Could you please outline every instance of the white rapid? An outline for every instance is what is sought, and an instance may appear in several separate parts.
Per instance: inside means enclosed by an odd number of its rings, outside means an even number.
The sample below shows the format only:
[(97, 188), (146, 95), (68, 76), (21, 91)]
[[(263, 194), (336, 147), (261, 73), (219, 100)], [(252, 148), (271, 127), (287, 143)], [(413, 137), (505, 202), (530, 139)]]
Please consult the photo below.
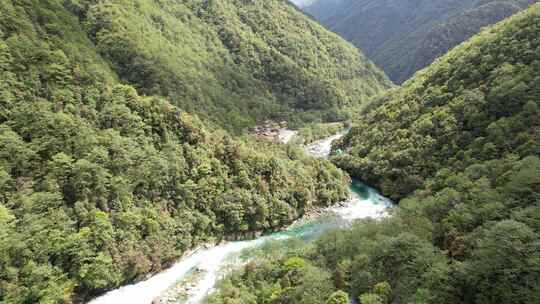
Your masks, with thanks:
[(278, 138), (281, 143), (287, 143), (291, 141), (297, 134), (298, 132), (293, 130), (287, 129), (281, 129), (279, 132)]
[[(200, 249), (177, 263), (169, 269), (154, 276), (149, 279), (135, 284), (123, 286), (89, 302), (91, 304), (138, 304), (149, 304), (170, 288), (195, 267), (200, 267), (211, 272), (215, 272), (215, 270), (230, 252), (237, 252), (249, 247), (250, 242), (235, 242), (218, 246), (208, 249)], [(201, 281), (201, 284), (205, 283)]]
[(342, 137), (346, 134), (346, 130), (342, 132), (322, 140), (316, 141), (312, 143), (305, 146), (305, 152), (309, 154), (316, 157), (328, 157), (331, 151), (331, 148), (332, 142)]
[[(254, 240), (233, 242), (220, 245), (207, 249), (199, 249), (175, 264), (169, 269), (141, 282), (125, 286), (109, 292), (89, 302), (89, 304), (140, 304), (175, 303), (196, 304), (201, 303), (208, 293), (212, 291), (216, 283), (226, 272), (224, 265), (230, 264), (229, 259), (247, 248), (258, 246), (267, 240), (277, 240), (289, 238), (294, 236), (301, 237), (310, 237), (334, 226), (322, 219), (296, 225), (285, 232), (280, 232), (258, 238)], [(371, 217), (376, 218), (386, 215), (386, 211), (391, 202), (383, 197), (374, 190), (354, 180), (351, 186), (351, 196), (349, 200), (336, 207), (330, 207), (323, 213), (336, 215), (340, 220), (346, 222), (356, 219)], [(173, 301), (169, 296), (176, 286), (190, 275), (194, 269), (202, 273), (201, 277), (191, 284), (187, 298), (182, 301)], [(327, 139), (316, 142), (306, 147), (306, 152), (317, 157), (327, 157), (330, 151), (331, 142), (344, 134), (338, 134)], [(167, 297), (161, 297), (166, 293)]]

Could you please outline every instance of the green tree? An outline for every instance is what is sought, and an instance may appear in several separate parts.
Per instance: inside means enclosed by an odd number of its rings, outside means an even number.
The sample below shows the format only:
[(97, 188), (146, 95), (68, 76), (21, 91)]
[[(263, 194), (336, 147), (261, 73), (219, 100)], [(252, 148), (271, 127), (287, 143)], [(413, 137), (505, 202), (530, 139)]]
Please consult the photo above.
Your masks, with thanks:
[(540, 300), (540, 290), (535, 286), (522, 283), (525, 282), (534, 282), (540, 279), (540, 267), (539, 261), (540, 244), (538, 235), (526, 225), (512, 220), (499, 222), (486, 232), (484, 236), (480, 238), (470, 260), (465, 265), (467, 272), (469, 291), (467, 295), (471, 301), (478, 303), (491, 303), (495, 301), (525, 303), (534, 302)]
[(335, 292), (327, 299), (326, 304), (348, 304), (349, 302), (349, 298), (347, 293), (343, 291), (340, 290)]
[(367, 294), (362, 294), (359, 298), (359, 302), (362, 304), (383, 304), (385, 303), (383, 299), (378, 295), (369, 293), (365, 293)]

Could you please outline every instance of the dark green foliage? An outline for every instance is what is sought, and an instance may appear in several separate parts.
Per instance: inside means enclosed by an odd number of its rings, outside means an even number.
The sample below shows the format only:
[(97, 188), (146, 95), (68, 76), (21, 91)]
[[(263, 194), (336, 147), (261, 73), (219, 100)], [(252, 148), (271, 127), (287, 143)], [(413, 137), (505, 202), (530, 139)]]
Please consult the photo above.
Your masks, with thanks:
[[(381, 188), (384, 192), (396, 199), (402, 199), (394, 217), (406, 226), (403, 230), (412, 232), (440, 249), (449, 263), (436, 263), (424, 277), (425, 283), (412, 283), (416, 288), (418, 297), (429, 303), (491, 303), (495, 302), (536, 303), (540, 295), (536, 282), (540, 281), (540, 271), (537, 254), (539, 226), (537, 213), (540, 202), (539, 174), (540, 164), (540, 124), (537, 113), (540, 94), (538, 90), (540, 67), (540, 4), (483, 32), (454, 50), (417, 75), (401, 89), (388, 94), (361, 115), (360, 122), (340, 144), (349, 153), (334, 159), (337, 163)], [(387, 274), (386, 278), (395, 292), (399, 286), (392, 281), (396, 274)], [(397, 258), (400, 254), (393, 253), (392, 258)], [(444, 259), (439, 252), (437, 259)]]
[[(331, 277), (329, 272), (308, 262), (302, 258), (295, 256), (294, 249), (299, 247), (299, 243), (293, 242), (287, 245), (289, 251), (274, 250), (271, 244), (266, 246), (270, 249), (263, 249), (264, 254), (259, 257), (241, 270), (234, 273), (219, 283), (219, 291), (211, 295), (205, 302), (214, 304), (225, 303), (255, 303), (290, 304), (294, 303), (311, 304), (326, 304), (329, 299), (337, 296), (332, 294)], [(337, 294), (338, 299), (342, 298), (342, 294)], [(332, 304), (341, 302), (328, 302)]]
[(131, 84), (144, 94), (166, 96), (174, 104), (187, 111), (192, 112), (229, 130), (237, 132), (254, 125), (258, 120), (277, 117), (305, 122), (342, 120), (344, 117), (334, 115), (344, 106), (357, 105), (390, 86), (390, 81), (356, 49), (305, 16), (283, 0), (259, 1), (228, 0), (224, 1), (136, 1), (116, 0), (93, 3), (83, 11), (82, 23), (100, 53), (105, 57), (122, 80)]
[(426, 183), (427, 179), (438, 174), (442, 178), (476, 165), (468, 170), (480, 170), (484, 162), (514, 157), (521, 158), (531, 155), (539, 155), (540, 122), (538, 117), (540, 58), (540, 19), (537, 15), (538, 5), (528, 12), (485, 31), (454, 50), (417, 75), (401, 89), (389, 93), (362, 114), (358, 123), (339, 145), (349, 153), (335, 159), (336, 163), (395, 199), (400, 199)]
[[(318, 240), (315, 245), (286, 244), (281, 251), (270, 250), (268, 253), (256, 256), (248, 266), (230, 275), (220, 283), (218, 292), (210, 297), (208, 303), (228, 303), (236, 295), (241, 294), (242, 298), (234, 303), (252, 303), (244, 299), (256, 299), (256, 303), (319, 303), (323, 304), (348, 303), (349, 294), (356, 299), (361, 298), (364, 303), (389, 303), (398, 302), (402, 303), (415, 302), (419, 293), (418, 288), (432, 283), (429, 279), (433, 268), (446, 267), (446, 261), (439, 251), (427, 241), (409, 233), (400, 233), (398, 229), (406, 226), (394, 220), (381, 222), (367, 221), (357, 223), (352, 229), (339, 230), (329, 233)], [(340, 280), (344, 280), (348, 285), (338, 287)], [(292, 263), (297, 267), (289, 267)]]
[[(151, 94), (178, 89), (156, 74), (168, 72), (135, 56), (123, 57), (120, 52), (137, 52), (142, 50), (128, 44), (135, 41), (142, 46), (143, 41), (126, 39), (126, 45), (109, 44), (115, 52), (104, 51), (109, 35), (125, 37), (122, 31), (97, 31), (98, 49), (82, 27), (92, 33), (96, 22), (110, 25), (106, 19), (96, 17), (101, 10), (106, 15), (134, 9), (95, 1), (16, 1), (0, 0), (0, 154), (0, 303), (65, 303), (80, 302), (91, 296), (162, 269), (196, 244), (232, 236), (248, 236), (251, 232), (273, 230), (289, 224), (315, 205), (329, 205), (347, 197), (344, 174), (326, 161), (307, 158), (299, 149), (246, 139), (235, 139), (220, 129), (210, 132), (206, 124), (165, 99)], [(136, 2), (156, 10), (156, 2)], [(155, 49), (151, 56), (170, 56)], [(138, 89), (121, 83), (119, 79), (133, 83)], [(128, 20), (113, 18), (116, 23)]]
[(525, 224), (511, 220), (507, 220), (498, 223), (487, 231), (478, 242), (477, 247), (472, 253), (471, 259), (466, 262), (464, 267), (467, 272), (467, 276), (473, 288), (466, 295), (469, 301), (477, 303), (511, 302), (520, 303), (532, 303), (540, 301), (540, 289), (537, 285), (540, 268), (538, 262), (540, 258), (540, 238), (538, 234)]
[(402, 83), (408, 79), (417, 71), (425, 67), (454, 47), (480, 31), (484, 27), (495, 23), (525, 8), (537, 0), (421, 0), (417, 1), (389, 0), (318, 0), (303, 9), (314, 16), (323, 24), (353, 43), (362, 50), (397, 83)]
[[(334, 158), (339, 165), (377, 185), (394, 198), (401, 199), (389, 218), (357, 221), (352, 227), (330, 232), (311, 245), (289, 249), (288, 254), (316, 266), (331, 275), (333, 291), (343, 290), (363, 304), (412, 303), (441, 304), (468, 303), (538, 303), (540, 299), (540, 128), (538, 117), (540, 58), (540, 3), (485, 31), (456, 49), (416, 76), (401, 89), (392, 92), (375, 103), (360, 116), (358, 124), (340, 144), (349, 154)], [(248, 279), (249, 284), (254, 284), (261, 279)]]

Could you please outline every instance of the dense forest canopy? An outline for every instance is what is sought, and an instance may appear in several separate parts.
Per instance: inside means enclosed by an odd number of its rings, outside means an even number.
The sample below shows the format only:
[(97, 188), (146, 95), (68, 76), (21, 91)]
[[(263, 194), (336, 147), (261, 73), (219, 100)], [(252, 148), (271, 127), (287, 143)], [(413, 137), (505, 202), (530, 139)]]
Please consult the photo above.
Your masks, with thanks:
[[(351, 299), (361, 304), (416, 303), (540, 303), (540, 13), (539, 3), (477, 34), (419, 72), (402, 86), (383, 93), (393, 85), (362, 53), (309, 18), (287, 0), (108, 0), (0, 0), (0, 285), (0, 303), (80, 303), (103, 292), (162, 270), (197, 244), (281, 229), (316, 207), (330, 206), (347, 198), (349, 178), (338, 167), (378, 189), (398, 203), (386, 219), (361, 221), (327, 233), (311, 244), (294, 239), (284, 243), (268, 243), (252, 252), (254, 258), (220, 282), (219, 287), (206, 301), (212, 304), (348, 304)], [(386, 56), (390, 68), (395, 63), (418, 68), (486, 25), (526, 8), (533, 0), (361, 1), (370, 18), (356, 18), (372, 29), (368, 54)], [(283, 118), (300, 127), (298, 141), (307, 143), (348, 127), (348, 123), (321, 124), (351, 117), (355, 123), (345, 137), (336, 143), (331, 161), (309, 158), (295, 145), (280, 145), (237, 135), (263, 118)], [(425, 51), (418, 66), (400, 51), (420, 50)], [(379, 34), (399, 42), (378, 41)], [(411, 22), (396, 28), (402, 17)], [(330, 3), (353, 3), (347, 0), (334, 0)], [(375, 51), (380, 45), (391, 53)]]
[(381, 72), (355, 48), (307, 17), (286, 0), (254, 1), (229, 0), (217, 1), (187, 1), (120, 0), (108, 1), (81, 0), (64, 2), (71, 13), (77, 15), (80, 23), (97, 50), (124, 82), (131, 84), (143, 94), (166, 96), (171, 102), (186, 111), (194, 113), (227, 129), (238, 132), (254, 125), (257, 121), (268, 118), (289, 119), (293, 125), (308, 122), (333, 121), (348, 118), (342, 107), (362, 104), (370, 97), (389, 87), (390, 83), (386, 76)]
[(397, 83), (402, 83), (408, 79), (417, 71), (425, 67), (454, 47), (480, 31), (484, 27), (495, 23), (527, 7), (537, 0), (398, 0), (317, 0), (303, 9), (329, 28), (353, 43), (363, 51)]
[[(353, 48), (278, 1), (261, 2), (231, 1), (110, 1), (0, 0), (0, 209), (0, 303), (65, 303), (80, 302), (89, 297), (160, 270), (197, 244), (222, 238), (278, 229), (290, 223), (315, 206), (329, 205), (347, 198), (346, 176), (327, 161), (308, 158), (298, 149), (245, 138), (234, 138), (187, 112), (201, 113), (205, 117), (215, 116), (214, 122), (230, 122), (232, 130), (239, 128), (234, 117), (249, 108), (241, 102), (277, 106), (278, 77), (290, 77), (289, 88), (279, 92), (299, 105), (305, 101), (306, 108), (328, 109), (310, 97), (297, 98), (299, 87), (319, 83), (321, 90), (335, 97), (331, 102), (353, 102), (355, 92), (345, 88), (359, 80), (358, 73), (372, 74), (374, 83), (385, 78), (362, 59)], [(280, 51), (278, 45), (294, 47), (291, 41), (304, 41), (298, 32), (287, 37), (281, 28), (293, 21), (312, 31), (313, 48), (320, 48), (319, 63), (327, 67), (326, 72), (341, 77), (339, 81), (328, 74), (313, 76), (313, 53), (305, 53), (304, 69), (299, 68), (301, 52), (298, 48)], [(271, 14), (279, 12), (283, 17), (277, 29), (270, 21)], [(248, 26), (249, 18), (240, 22), (239, 9), (258, 21)], [(337, 62), (341, 60), (351, 61), (346, 74)], [(235, 41), (236, 53), (223, 45)], [(282, 63), (260, 65), (259, 60), (278, 61)], [(263, 39), (275, 39), (271, 48)], [(249, 27), (268, 27), (254, 32)], [(258, 70), (267, 66), (279, 70)], [(257, 115), (241, 117), (255, 120)], [(317, 46), (320, 37), (325, 43)], [(258, 11), (264, 5), (268, 10)]]
[(403, 87), (387, 94), (359, 115), (356, 125), (338, 146), (344, 150), (344, 155), (333, 157), (337, 164), (381, 189), (399, 202), (390, 217), (380, 220), (363, 220), (356, 222), (353, 226), (328, 233), (313, 244), (304, 244), (296, 239), (285, 246), (269, 244), (259, 250), (246, 266), (224, 279), (216, 293), (210, 296), (206, 303), (278, 303), (347, 304), (351, 298), (362, 304), (416, 303), (450, 304), (459, 303), (540, 303), (540, 64), (540, 3), (488, 29), (461, 45), (417, 75)]
[(536, 13), (537, 5), (527, 13), (501, 23), (481, 33), (452, 51), (426, 69), (420, 72), (400, 89), (394, 90), (373, 102), (358, 119), (358, 123), (344, 139), (340, 146), (348, 152), (334, 160), (354, 175), (377, 187), (395, 199), (400, 199), (426, 183), (427, 179), (444, 169), (462, 170), (475, 163), (514, 156), (521, 159), (538, 153), (540, 145), (537, 112), (540, 82), (539, 73), (540, 54)]

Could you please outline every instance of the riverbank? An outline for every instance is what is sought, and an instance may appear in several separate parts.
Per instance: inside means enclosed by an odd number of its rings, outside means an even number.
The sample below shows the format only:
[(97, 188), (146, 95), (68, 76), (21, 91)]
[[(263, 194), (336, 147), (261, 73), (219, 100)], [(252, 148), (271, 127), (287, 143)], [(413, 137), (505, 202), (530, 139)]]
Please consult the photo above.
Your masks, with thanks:
[[(385, 202), (383, 197), (374, 190), (369, 188), (360, 195), (351, 191), (351, 198), (340, 206), (330, 207), (321, 212), (310, 214), (294, 224), (284, 231), (260, 237), (250, 241), (224, 242), (208, 248), (199, 247), (170, 268), (144, 281), (119, 288), (91, 301), (90, 304), (114, 304), (119, 303), (142, 304), (148, 304), (160, 297), (168, 294), (167, 298), (159, 299), (159, 303), (173, 303), (196, 304), (200, 303), (223, 274), (222, 268), (227, 260), (243, 251), (244, 249), (256, 247), (269, 240), (282, 240), (294, 237), (308, 237), (319, 234), (336, 226), (338, 219), (342, 224), (357, 219), (369, 217), (375, 218), (385, 216), (389, 201)], [(183, 292), (182, 282), (188, 286), (189, 293)], [(201, 274), (186, 280), (195, 270)], [(180, 294), (174, 292), (175, 287)], [(322, 220), (316, 222), (317, 217)], [(325, 217), (330, 214), (335, 216)], [(182, 300), (177, 296), (182, 295)]]
[[(243, 262), (237, 257), (244, 249), (256, 247), (269, 240), (278, 241), (288, 239), (292, 237), (313, 238), (338, 225), (348, 224), (352, 220), (369, 217), (380, 217), (386, 215), (385, 211), (389, 203), (373, 189), (363, 185), (364, 190), (358, 191), (351, 187), (350, 198), (335, 206), (324, 208), (315, 208), (311, 210), (285, 230), (265, 235), (255, 234), (253, 240), (235, 241), (224, 241), (217, 244), (204, 244), (193, 250), (170, 268), (144, 281), (122, 287), (93, 300), (88, 304), (114, 304), (119, 303), (142, 304), (156, 303), (163, 304), (199, 304), (214, 287), (216, 283), (226, 272), (223, 268)], [(332, 140), (339, 138), (343, 134), (337, 134), (331, 138), (316, 142), (305, 147), (307, 153), (316, 157), (328, 157)]]
[(277, 143), (280, 142), (288, 142), (297, 132), (288, 129), (288, 123), (285, 121), (278, 122), (270, 120), (267, 120), (262, 123), (256, 126), (249, 130), (249, 134), (257, 138)]
[(312, 123), (298, 129), (294, 137), (291, 141), (292, 143), (304, 146), (312, 144), (315, 142), (326, 139), (335, 135), (336, 134), (342, 134), (345, 130), (349, 128), (349, 123), (345, 122), (338, 122), (334, 123)]

